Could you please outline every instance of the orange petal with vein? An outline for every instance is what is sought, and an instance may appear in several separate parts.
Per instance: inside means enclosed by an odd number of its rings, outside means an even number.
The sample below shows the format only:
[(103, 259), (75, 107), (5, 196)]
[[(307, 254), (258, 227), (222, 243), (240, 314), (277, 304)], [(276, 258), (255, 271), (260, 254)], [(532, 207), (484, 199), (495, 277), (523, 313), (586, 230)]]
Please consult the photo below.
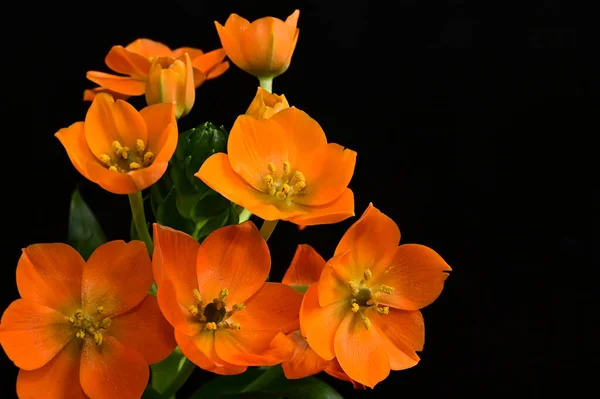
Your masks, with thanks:
[(322, 256), (317, 253), (314, 248), (307, 244), (300, 244), (297, 248), (291, 263), (282, 280), (282, 283), (292, 285), (309, 285), (318, 281), (324, 266), (326, 263)]

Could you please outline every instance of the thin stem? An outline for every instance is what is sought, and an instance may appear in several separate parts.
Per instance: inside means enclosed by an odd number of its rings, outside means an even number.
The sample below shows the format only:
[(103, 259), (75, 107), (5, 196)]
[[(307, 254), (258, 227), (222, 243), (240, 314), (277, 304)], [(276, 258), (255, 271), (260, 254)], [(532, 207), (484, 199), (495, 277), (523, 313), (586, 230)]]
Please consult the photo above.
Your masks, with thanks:
[(153, 242), (148, 230), (144, 209), (142, 193), (140, 191), (129, 195), (129, 200), (132, 213), (133, 221), (137, 231), (139, 237), (145, 244), (151, 257), (153, 253)]
[(268, 221), (269, 220), (264, 220), (260, 230), (261, 235), (265, 241), (269, 241), (268, 240), (272, 234), (278, 222), (277, 218), (276, 220)]
[(259, 83), (261, 88), (269, 92), (270, 93), (272, 93), (273, 78), (271, 77), (266, 77), (264, 78), (259, 78)]
[(167, 386), (163, 392), (161, 392), (162, 396), (166, 398), (170, 398), (174, 396), (176, 392), (180, 389), (191, 375), (195, 368), (195, 364), (186, 358), (183, 364), (179, 370), (177, 374), (171, 383)]
[(242, 223), (246, 221), (251, 217), (252, 213), (246, 209), (244, 208), (239, 215), (239, 223)]

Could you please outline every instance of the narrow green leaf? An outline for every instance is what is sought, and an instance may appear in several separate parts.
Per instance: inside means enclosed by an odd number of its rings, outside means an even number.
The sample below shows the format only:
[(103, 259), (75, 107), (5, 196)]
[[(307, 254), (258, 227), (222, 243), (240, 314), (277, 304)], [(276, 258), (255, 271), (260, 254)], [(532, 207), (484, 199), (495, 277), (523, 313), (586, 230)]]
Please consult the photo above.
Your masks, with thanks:
[(176, 348), (168, 357), (161, 362), (151, 366), (152, 371), (151, 384), (156, 391), (160, 393), (164, 392), (177, 377), (185, 363), (186, 358), (182, 353), (179, 348)]
[(148, 385), (145, 390), (142, 396), (142, 399), (166, 399), (158, 392), (149, 385)]
[(77, 188), (73, 193), (71, 199), (69, 216), (68, 243), (80, 253), (83, 258), (87, 260), (93, 251), (99, 246), (107, 241), (105, 236), (96, 218), (80, 194)]

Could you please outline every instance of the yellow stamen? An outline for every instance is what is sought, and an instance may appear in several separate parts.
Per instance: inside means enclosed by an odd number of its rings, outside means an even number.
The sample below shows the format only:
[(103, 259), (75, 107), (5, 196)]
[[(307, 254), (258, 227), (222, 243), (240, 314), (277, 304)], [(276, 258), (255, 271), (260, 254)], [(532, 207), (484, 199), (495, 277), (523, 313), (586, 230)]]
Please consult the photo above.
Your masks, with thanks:
[(363, 315), (362, 318), (363, 323), (366, 330), (369, 330), (371, 327), (371, 323), (368, 317), (367, 317)]
[(192, 315), (197, 316), (199, 314), (199, 310), (197, 306), (193, 305), (190, 305), (188, 308), (188, 310)]
[(102, 320), (101, 327), (105, 329), (111, 326), (112, 322), (110, 318), (106, 318)]
[(298, 181), (293, 185), (295, 193), (296, 192), (302, 191), (306, 186), (306, 183), (302, 181)]
[(246, 306), (244, 303), (238, 303), (233, 306), (233, 310), (238, 311), (244, 310)]
[(284, 161), (286, 162), (283, 162), (283, 167), (284, 177), (287, 177), (291, 172), (291, 167), (289, 162), (288, 161)]
[(79, 320), (83, 319), (84, 313), (83, 315), (83, 310), (79, 309), (80, 310), (77, 310), (74, 314), (75, 319)]
[(135, 162), (131, 162), (129, 165), (130, 169), (133, 170), (138, 170), (140, 168), (140, 164), (139, 164)]
[(145, 149), (145, 144), (143, 140), (139, 139), (137, 139), (136, 142), (136, 148), (139, 153), (143, 153)]
[(125, 160), (127, 160), (129, 156), (128, 152), (129, 150), (129, 148), (127, 147), (123, 147), (123, 148), (119, 153), (118, 155)]
[(353, 281), (349, 281), (348, 284), (351, 290), (353, 291), (358, 289), (358, 288), (357, 284)]
[(118, 168), (115, 166), (113, 165), (109, 167), (109, 171), (110, 170), (114, 172), (119, 172)]
[(102, 314), (104, 312), (105, 308), (102, 306), (98, 306), (97, 308), (97, 312), (98, 314)]
[(100, 332), (96, 332), (93, 334), (94, 340), (97, 346), (99, 346), (101, 345), (103, 341), (103, 337), (101, 333)]
[(194, 298), (197, 303), (200, 304), (203, 302), (202, 296), (199, 291), (198, 289), (194, 289), (192, 292)]
[(232, 329), (234, 329), (239, 330), (241, 327), (239, 323), (229, 323), (229, 327)]
[(356, 303), (352, 303), (351, 309), (353, 313), (357, 313), (358, 312), (360, 308), (358, 304)]
[(210, 323), (206, 323), (205, 328), (208, 330), (216, 330), (217, 328), (217, 327), (216, 323), (212, 322), (208, 322)]
[(379, 287), (379, 291), (384, 293), (389, 294), (393, 293), (394, 289), (395, 288), (386, 285), (382, 285)]
[(267, 166), (268, 169), (270, 174), (273, 176), (276, 174), (276, 169), (275, 165), (271, 162), (269, 162)]
[(112, 144), (112, 148), (114, 153), (118, 155), (119, 155), (123, 148), (119, 141), (113, 141)]
[(382, 315), (386, 315), (389, 314), (389, 307), (387, 306), (383, 306), (385, 307), (375, 307), (375, 309), (378, 313)]
[(84, 339), (85, 337), (85, 332), (84, 330), (80, 330), (76, 332), (76, 337), (80, 339)]
[(101, 162), (102, 162), (108, 166), (110, 166), (111, 161), (111, 157), (110, 156), (106, 154), (102, 154), (100, 157)]
[(143, 159), (144, 164), (146, 165), (150, 164), (153, 160), (154, 158), (154, 154), (151, 152), (149, 151), (145, 153)]
[(378, 304), (377, 301), (372, 298), (368, 300), (367, 299), (366, 304), (369, 306), (376, 306)]
[(372, 273), (370, 269), (366, 269), (363, 274), (364, 276), (364, 280), (367, 281), (371, 279), (372, 277)]
[(225, 288), (224, 288), (220, 291), (219, 296), (219, 300), (224, 301), (228, 295), (229, 293), (227, 289)]

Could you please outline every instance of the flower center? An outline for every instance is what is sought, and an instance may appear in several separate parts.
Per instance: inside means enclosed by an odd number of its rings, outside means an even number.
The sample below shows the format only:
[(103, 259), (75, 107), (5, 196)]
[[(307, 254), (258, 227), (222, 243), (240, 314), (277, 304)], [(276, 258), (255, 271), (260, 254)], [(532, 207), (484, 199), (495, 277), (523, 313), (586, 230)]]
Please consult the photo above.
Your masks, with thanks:
[(306, 180), (304, 174), (297, 170), (292, 173), (291, 164), (286, 160), (283, 164), (282, 173), (278, 174), (277, 169), (274, 163), (269, 162), (267, 166), (268, 172), (263, 178), (267, 188), (269, 195), (273, 196), (280, 200), (286, 199), (303, 191), (306, 186)]
[(75, 336), (80, 339), (92, 338), (97, 346), (101, 345), (103, 341), (102, 332), (111, 326), (111, 319), (107, 317), (103, 317), (104, 307), (98, 306), (96, 309), (96, 313), (92, 315), (87, 315), (80, 309), (75, 312), (72, 316), (68, 318), (69, 323), (76, 329)]
[(240, 324), (227, 321), (235, 312), (243, 310), (245, 308), (245, 304), (241, 303), (235, 304), (228, 312), (227, 309), (226, 299), (229, 293), (227, 289), (223, 288), (220, 292), (218, 297), (205, 304), (200, 293), (197, 289), (193, 290), (192, 294), (194, 298), (195, 304), (188, 307), (189, 312), (201, 323), (206, 330), (215, 330), (219, 328), (240, 329)]
[(136, 149), (131, 149), (128, 147), (123, 147), (119, 141), (113, 141), (112, 146), (112, 154), (103, 153), (100, 158), (101, 162), (108, 167), (109, 170), (116, 172), (125, 173), (143, 168), (148, 166), (154, 161), (154, 153), (146, 149), (146, 145), (143, 140), (139, 139), (136, 142)]
[(368, 282), (372, 277), (372, 273), (370, 269), (366, 269), (360, 282), (350, 281), (348, 283), (351, 293), (352, 298), (351, 303), (351, 308), (352, 312), (360, 314), (365, 327), (368, 331), (371, 325), (369, 318), (364, 315), (364, 311), (371, 308), (381, 315), (385, 315), (389, 313), (389, 306), (380, 306), (377, 297), (383, 294), (391, 294), (394, 290), (393, 288), (385, 285), (379, 285), (375, 291), (370, 287)]

